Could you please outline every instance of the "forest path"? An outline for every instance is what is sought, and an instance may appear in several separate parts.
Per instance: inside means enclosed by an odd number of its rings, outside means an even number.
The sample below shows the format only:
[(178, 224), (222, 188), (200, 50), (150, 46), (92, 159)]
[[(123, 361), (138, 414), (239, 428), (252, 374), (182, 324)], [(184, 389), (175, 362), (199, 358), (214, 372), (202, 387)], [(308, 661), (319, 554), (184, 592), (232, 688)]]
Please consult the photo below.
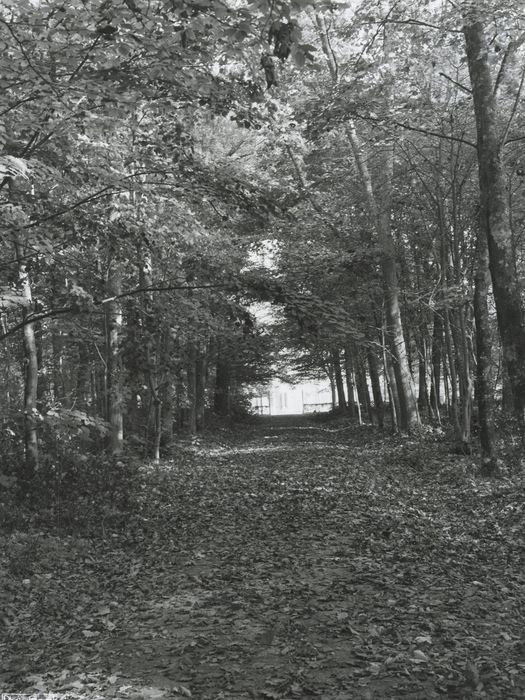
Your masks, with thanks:
[(370, 428), (341, 429), (299, 418), (263, 421), (210, 442), (197, 443), (176, 460), (148, 473), (151, 491), (125, 534), (60, 546), (57, 575), (50, 581), (40, 618), (31, 618), (31, 633), (16, 642), (18, 660), (2, 678), (7, 690), (28, 690), (23, 670), (32, 671), (32, 686), (85, 698), (176, 698), (190, 695), (201, 700), (316, 697), (324, 700), (468, 698), (522, 698), (525, 694), (525, 667), (523, 547), (523, 512), (510, 507), (511, 497), (469, 477), (465, 458), (449, 461), (438, 442), (417, 443), (393, 438), (383, 440)]

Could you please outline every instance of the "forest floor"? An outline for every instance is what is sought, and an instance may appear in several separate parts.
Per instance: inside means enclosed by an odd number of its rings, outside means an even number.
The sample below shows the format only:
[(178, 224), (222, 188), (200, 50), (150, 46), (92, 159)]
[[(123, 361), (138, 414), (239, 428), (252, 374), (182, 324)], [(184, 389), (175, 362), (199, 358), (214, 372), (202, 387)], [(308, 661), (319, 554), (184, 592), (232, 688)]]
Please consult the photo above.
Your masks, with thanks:
[(442, 438), (430, 435), (418, 440), (382, 436), (373, 429), (283, 419), (218, 433), (181, 449), (177, 458), (156, 468), (144, 468), (146, 491), (143, 505), (124, 528), (114, 532), (101, 526), (99, 535), (82, 536), (43, 532), (5, 533), (0, 537), (0, 615), (4, 615), (0, 649), (0, 693), (55, 693), (57, 698), (145, 699), (191, 697), (207, 700), (281, 699), (368, 700), (454, 698), (525, 698), (525, 479), (522, 473), (491, 481), (475, 477), (475, 458), (450, 455)]

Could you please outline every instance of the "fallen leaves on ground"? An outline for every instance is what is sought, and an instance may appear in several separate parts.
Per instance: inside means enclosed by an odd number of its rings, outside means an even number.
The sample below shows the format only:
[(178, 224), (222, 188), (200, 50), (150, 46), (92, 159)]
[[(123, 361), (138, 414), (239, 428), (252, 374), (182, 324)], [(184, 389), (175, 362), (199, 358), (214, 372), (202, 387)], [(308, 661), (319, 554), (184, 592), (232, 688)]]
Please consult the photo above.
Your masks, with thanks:
[(522, 478), (486, 482), (476, 479), (473, 458), (452, 456), (432, 434), (418, 441), (384, 437), (369, 428), (333, 429), (302, 423), (251, 428), (187, 447), (172, 461), (146, 471), (143, 500), (135, 505), (126, 530), (96, 538), (30, 532), (2, 536), (0, 608), (3, 616), (0, 679), (2, 692), (60, 692), (64, 698), (193, 698), (236, 700), (247, 698), (319, 698), (326, 700), (405, 698), (522, 698), (525, 694), (524, 556), (525, 492)]

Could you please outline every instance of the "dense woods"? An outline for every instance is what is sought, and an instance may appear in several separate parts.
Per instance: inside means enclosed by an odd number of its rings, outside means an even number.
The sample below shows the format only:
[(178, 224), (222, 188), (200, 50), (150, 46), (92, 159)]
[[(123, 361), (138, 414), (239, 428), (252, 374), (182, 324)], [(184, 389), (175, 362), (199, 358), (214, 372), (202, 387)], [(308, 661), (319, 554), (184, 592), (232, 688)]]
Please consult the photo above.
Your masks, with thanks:
[[(519, 450), (525, 423), (525, 323), (523, 300), (524, 155), (523, 150), (524, 29), (518, 3), (412, 3), (248, 2), (235, 7), (213, 0), (194, 2), (25, 0), (3, 3), (0, 13), (2, 104), (0, 172), (2, 218), (1, 319), (3, 481), (29, 492), (37, 474), (85, 460), (103, 447), (109, 455), (136, 454), (159, 460), (177, 434), (201, 432), (212, 416), (230, 417), (247, 410), (247, 387), (266, 381), (284, 365), (296, 368), (296, 376), (329, 375), (349, 421), (367, 421), (395, 431), (419, 431), (423, 425), (452, 425), (456, 447), (468, 454), (480, 441), (485, 472), (498, 471), (498, 447), (494, 425), (505, 426)], [(274, 305), (273, 323), (261, 323), (254, 310), (260, 301)]]

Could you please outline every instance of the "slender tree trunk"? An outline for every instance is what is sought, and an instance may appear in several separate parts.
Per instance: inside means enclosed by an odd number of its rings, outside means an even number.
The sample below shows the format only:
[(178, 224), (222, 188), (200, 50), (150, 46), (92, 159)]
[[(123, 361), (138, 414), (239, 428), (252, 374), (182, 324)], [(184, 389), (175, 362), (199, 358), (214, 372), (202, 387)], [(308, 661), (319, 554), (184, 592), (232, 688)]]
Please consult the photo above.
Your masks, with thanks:
[(174, 389), (171, 374), (171, 368), (170, 364), (172, 348), (172, 342), (169, 331), (164, 334), (162, 349), (162, 364), (165, 373), (164, 380), (158, 389), (161, 405), (161, 417), (162, 431), (166, 437), (167, 441), (171, 442), (173, 438), (174, 428), (174, 413), (173, 409), (174, 403)]
[(401, 429), (410, 430), (419, 425), (420, 421), (413, 380), (408, 359), (401, 317), (395, 250), (390, 224), (391, 210), (391, 191), (393, 176), (393, 147), (391, 143), (384, 146), (385, 153), (383, 166), (378, 174), (376, 187), (374, 188), (366, 159), (353, 123), (351, 123), (347, 132), (364, 188), (369, 211), (379, 240), (381, 251), (381, 264), (383, 276), (387, 339), (392, 355), (392, 363), (396, 378), (400, 414), (399, 415)]
[(49, 400), (52, 396), (49, 380), (46, 376), (44, 345), (44, 334), (41, 321), (34, 324), (36, 348), (37, 346), (37, 364), (39, 371), (37, 390), (37, 410), (41, 413), (46, 401), (46, 394)]
[(351, 351), (348, 345), (346, 345), (344, 352), (345, 378), (347, 390), (347, 404), (349, 416), (353, 419), (356, 415), (355, 383)]
[(421, 415), (424, 411), (431, 417), (432, 411), (429, 395), (428, 386), (428, 341), (428, 332), (426, 322), (420, 326), (419, 333), (419, 343), (418, 352), (419, 356), (418, 369), (418, 407)]
[(491, 73), (488, 44), (481, 18), (481, 12), (474, 2), (466, 6), (464, 32), (475, 114), (478, 141), (477, 145), (480, 193), (481, 228), (488, 241), (489, 263), (499, 331), (503, 348), (504, 361), (512, 385), (514, 410), (525, 437), (525, 316), (513, 244), (506, 181), (501, 152), (505, 136), (500, 127), (509, 120), (502, 120), (499, 110), (497, 91)]
[(457, 388), (457, 430), (458, 450), (469, 455), (471, 451), (471, 424), (472, 402), (472, 383), (471, 360), (469, 349), (469, 343), (466, 330), (466, 312), (465, 308), (458, 308), (449, 317), (451, 355), (449, 360), (454, 363), (454, 375)]
[(153, 457), (155, 465), (160, 463), (160, 457), (163, 422), (163, 408), (161, 398), (157, 398), (154, 402), (155, 422), (155, 428), (153, 446)]
[(183, 406), (185, 397), (185, 389), (183, 373), (183, 367), (179, 366), (176, 370), (175, 375), (175, 411), (178, 429), (182, 429), (184, 425), (185, 415), (185, 411)]
[(510, 415), (513, 411), (514, 407), (513, 394), (513, 390), (511, 382), (504, 360), (502, 355), (501, 360), (501, 375), (502, 397), (502, 410), (506, 415)]
[[(144, 371), (149, 389), (153, 411), (153, 459), (157, 465), (160, 461), (160, 450), (163, 426), (163, 416), (162, 395), (160, 389), (162, 371), (160, 357), (165, 333), (163, 328), (152, 329), (148, 320), (152, 314), (152, 305), (153, 299), (151, 293), (147, 293), (144, 298), (143, 312), (134, 320), (139, 322), (142, 328), (142, 338), (146, 351), (146, 359)], [(153, 262), (151, 252), (147, 246), (138, 249), (140, 262), (139, 281), (141, 287), (146, 288), (153, 286)]]
[(216, 363), (216, 372), (214, 398), (214, 409), (217, 414), (224, 417), (228, 416), (230, 412), (230, 387), (231, 383), (230, 370), (230, 366), (228, 360), (224, 358), (220, 346), (218, 350), (218, 355)]
[(383, 341), (383, 359), (385, 374), (388, 380), (388, 386), (390, 407), (392, 426), (392, 432), (397, 433), (399, 430), (399, 422), (398, 418), (400, 410), (396, 379), (389, 353), (385, 343)]
[(205, 407), (206, 385), (206, 356), (202, 351), (198, 351), (196, 358), (196, 427), (199, 432), (203, 430), (205, 426)]
[(7, 337), (7, 325), (5, 313), (0, 312), (0, 326), (5, 337), (4, 344), (4, 360), (2, 364), (3, 366), (3, 380), (2, 385), (4, 392), (3, 397), (4, 395), (4, 407), (7, 411), (11, 411), (11, 381), (12, 377), (11, 358)]
[(462, 443), (464, 452), (470, 455), (471, 451), (472, 404), (473, 403), (472, 342), (467, 333), (467, 313), (465, 309), (460, 309), (459, 316), (459, 337), (461, 344), (459, 350), (459, 354), (461, 357), (461, 375), (460, 379), (461, 395), (462, 419)]
[(89, 382), (90, 372), (89, 355), (86, 343), (80, 340), (77, 346), (78, 349), (77, 370), (75, 381), (75, 391), (74, 396), (75, 406), (81, 410), (87, 410), (89, 403)]
[(456, 365), (449, 312), (446, 308), (443, 312), (444, 320), (444, 329), (448, 371), (450, 383), (450, 390), (449, 399), (453, 425), (457, 437), (461, 440), (461, 426), (459, 413), (458, 396), (458, 385)]
[[(119, 299), (114, 298), (106, 304), (108, 341), (107, 346), (107, 390), (108, 418), (110, 425), (110, 431), (109, 450), (112, 455), (117, 455), (123, 451), (123, 387), (122, 362), (120, 349), (123, 317), (121, 303)], [(122, 272), (118, 263), (110, 261), (108, 269), (107, 282), (108, 296), (115, 297), (122, 293)]]
[(337, 403), (339, 410), (346, 411), (346, 399), (344, 389), (344, 384), (342, 374), (339, 350), (335, 349), (331, 351), (331, 357), (336, 388), (337, 396)]
[(189, 409), (188, 420), (188, 429), (191, 435), (197, 433), (197, 370), (196, 366), (197, 360), (197, 353), (195, 347), (190, 346), (187, 362), (187, 385)]
[(476, 329), (476, 394), (482, 456), (482, 474), (489, 476), (497, 472), (498, 464), (494, 430), (494, 408), (493, 393), (494, 389), (491, 375), (492, 363), (492, 334), (489, 316), (488, 297), (489, 287), (488, 248), (484, 230), (478, 234), (477, 268), (475, 283), (474, 310)]
[(53, 394), (54, 400), (59, 402), (63, 405), (67, 405), (67, 395), (66, 386), (64, 378), (64, 365), (62, 347), (62, 343), (59, 331), (53, 329), (51, 336), (52, 368), (52, 378)]
[(433, 318), (434, 324), (433, 328), (431, 357), (432, 371), (432, 378), (430, 400), (435, 419), (440, 423), (441, 393), (441, 375), (442, 353), (443, 331), (443, 319), (440, 312), (434, 310)]
[(90, 373), (89, 379), (90, 389), (90, 404), (95, 414), (99, 414), (104, 415), (104, 413), (101, 409), (97, 387), (97, 376), (96, 369), (92, 366)]
[(384, 426), (384, 404), (381, 391), (379, 371), (379, 365), (377, 355), (372, 347), (367, 347), (367, 355), (370, 379), (374, 404), (375, 412), (377, 419), (378, 427), (383, 428)]
[(360, 352), (358, 352), (356, 356), (356, 383), (359, 402), (368, 415), (369, 420), (373, 425), (374, 421), (374, 414), (370, 397), (365, 366)]
[(168, 442), (172, 441), (174, 434), (174, 420), (173, 407), (172, 388), (168, 382), (166, 382), (162, 389), (163, 396), (162, 403), (162, 421), (166, 437)]
[[(38, 353), (35, 332), (35, 323), (28, 322), (23, 325), (24, 366), (24, 432), (25, 466), (22, 481), (28, 484), (32, 479), (39, 466), (39, 447), (37, 426), (38, 422), (37, 397), (38, 393)], [(31, 284), (22, 244), (16, 236), (15, 243), (15, 252), (18, 271), (18, 282), (25, 303), (23, 313), (24, 321), (32, 310), (33, 302)]]
[[(391, 351), (398, 389), (402, 428), (410, 430), (419, 425), (420, 421), (412, 376), (403, 331), (399, 301), (396, 259), (390, 221), (391, 213), (391, 192), (393, 176), (393, 142), (382, 145), (385, 156), (374, 187), (366, 159), (353, 122), (347, 126), (347, 133), (364, 188), (369, 211), (380, 243), (382, 255), (382, 267), (388, 338)], [(338, 68), (335, 56), (330, 43), (327, 27), (322, 15), (317, 13), (315, 18), (322, 49), (334, 84), (338, 82)], [(385, 38), (385, 60), (387, 60), (389, 37)], [(391, 96), (385, 93), (384, 100), (387, 108)]]
[(331, 393), (331, 411), (335, 411), (337, 404), (337, 394), (336, 383), (335, 381), (333, 368), (330, 364), (326, 370), (327, 375), (329, 380)]

